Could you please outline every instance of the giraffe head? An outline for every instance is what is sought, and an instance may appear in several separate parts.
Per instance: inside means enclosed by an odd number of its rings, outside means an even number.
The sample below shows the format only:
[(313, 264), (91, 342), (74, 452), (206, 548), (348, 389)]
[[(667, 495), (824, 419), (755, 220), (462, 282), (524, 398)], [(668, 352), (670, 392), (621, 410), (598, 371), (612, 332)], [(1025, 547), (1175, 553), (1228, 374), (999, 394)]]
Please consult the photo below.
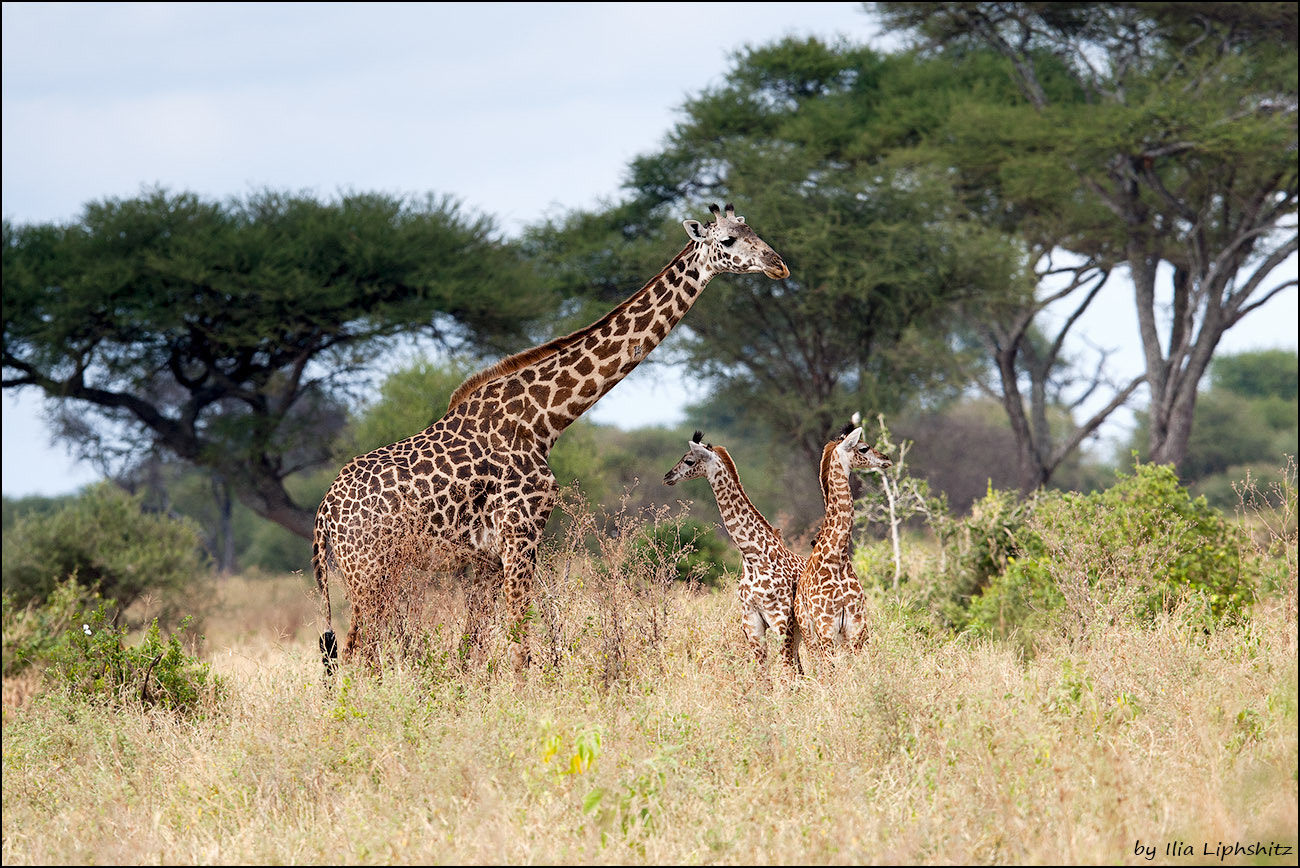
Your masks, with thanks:
[(789, 276), (789, 270), (779, 255), (746, 224), (743, 216), (736, 216), (733, 205), (727, 203), (724, 215), (716, 204), (709, 206), (715, 218), (714, 222), (705, 225), (691, 219), (683, 222), (689, 237), (703, 248), (704, 265), (714, 273), (762, 273), (773, 279), (783, 279)]
[(674, 485), (679, 481), (706, 476), (711, 463), (719, 461), (718, 456), (709, 445), (701, 444), (703, 433), (697, 430), (688, 445), (688, 451), (670, 471), (665, 474), (664, 481), (665, 485)]
[(835, 448), (837, 456), (846, 472), (852, 469), (871, 471), (880, 471), (892, 467), (892, 461), (883, 453), (861, 440), (863, 428), (856, 427), (843, 436)]

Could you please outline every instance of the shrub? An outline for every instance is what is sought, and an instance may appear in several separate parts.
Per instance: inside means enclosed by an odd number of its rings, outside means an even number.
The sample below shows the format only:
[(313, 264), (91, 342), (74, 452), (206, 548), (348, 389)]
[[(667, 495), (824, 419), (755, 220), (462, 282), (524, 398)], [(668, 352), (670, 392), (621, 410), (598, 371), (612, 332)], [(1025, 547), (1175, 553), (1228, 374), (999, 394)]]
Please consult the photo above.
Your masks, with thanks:
[[(106, 614), (107, 605), (101, 602), (84, 622), (70, 627), (54, 650), (47, 676), (72, 698), (113, 705), (132, 704), (138, 700), (144, 707), (159, 707), (185, 715), (201, 714), (206, 704), (224, 693), (224, 685), (218, 677), (210, 675), (208, 665), (185, 653), (176, 635), (162, 639), (156, 618), (136, 646), (126, 644), (127, 629), (113, 626)], [(181, 621), (180, 630), (189, 626), (189, 617)]]
[(1026, 525), (1038, 504), (1038, 498), (1023, 499), (1015, 492), (994, 489), (990, 485), (985, 496), (973, 503), (969, 515), (956, 521), (942, 516), (938, 525), (931, 523), (940, 540), (940, 561), (937, 578), (931, 588), (929, 605), (950, 626), (959, 630), (969, 624), (969, 607), (1023, 550)]
[(1200, 497), (1193, 499), (1170, 467), (1138, 463), (1132, 476), (1121, 475), (1117, 484), (1102, 492), (1053, 494), (1043, 497), (1016, 538), (1020, 551), (1007, 556), (1007, 565), (970, 604), (968, 622), (982, 631), (1003, 634), (1015, 628), (1031, 633), (1044, 622), (1065, 614), (1078, 628), (1096, 620), (1129, 617), (1147, 620), (1189, 598), (1199, 603), (1210, 621), (1240, 614), (1255, 597), (1254, 581), (1243, 568), (1246, 540), (1242, 531)]
[(636, 555), (654, 570), (671, 564), (676, 581), (696, 581), (709, 586), (717, 586), (728, 568), (737, 569), (737, 556), (710, 523), (687, 517), (678, 517), (674, 519), (654, 522), (643, 531), (636, 546)]
[(72, 624), (82, 622), (82, 616), (86, 609), (98, 602), (98, 595), (81, 586), (74, 578), (58, 583), (43, 603), (30, 602), (24, 606), (17, 604), (7, 591), (0, 595), (0, 622), (3, 626), (3, 676), (7, 678), (20, 673), (33, 666), (47, 664), (58, 644), (65, 640), (67, 631)]
[[(179, 639), (173, 635), (162, 641), (156, 618), (136, 646), (126, 644), (126, 628), (113, 627), (105, 613), (105, 604), (101, 602), (84, 622), (69, 629), (65, 639), (55, 650), (47, 675), (73, 698), (111, 704), (134, 703), (136, 699), (146, 707), (159, 707), (188, 716), (203, 712), (205, 702), (225, 692), (221, 680), (208, 672), (208, 665), (183, 652)], [(181, 620), (181, 630), (186, 629), (191, 619)]]
[[(115, 605), (72, 580), (59, 583), (44, 602), (18, 606), (8, 593), (3, 594), (3, 671), (6, 679), (30, 669), (44, 675), (45, 685), (59, 688), (72, 698), (120, 704), (137, 700), (145, 706), (157, 706), (188, 715), (200, 710), (204, 702), (224, 690), (218, 678), (208, 676), (208, 666), (185, 654), (175, 634), (163, 641), (156, 618), (145, 632), (139, 644), (131, 647), (126, 642), (127, 628), (113, 626), (109, 614)], [(187, 617), (178, 626), (182, 632), (191, 625)]]
[(107, 482), (93, 488), (50, 515), (23, 516), (4, 535), (3, 588), (17, 606), (47, 600), (59, 582), (74, 576), (83, 587), (91, 588), (117, 603), (119, 613), (148, 592), (155, 594), (163, 601), (162, 619), (174, 624), (182, 590), (202, 568), (201, 536), (193, 522), (141, 510), (141, 497), (129, 495)]

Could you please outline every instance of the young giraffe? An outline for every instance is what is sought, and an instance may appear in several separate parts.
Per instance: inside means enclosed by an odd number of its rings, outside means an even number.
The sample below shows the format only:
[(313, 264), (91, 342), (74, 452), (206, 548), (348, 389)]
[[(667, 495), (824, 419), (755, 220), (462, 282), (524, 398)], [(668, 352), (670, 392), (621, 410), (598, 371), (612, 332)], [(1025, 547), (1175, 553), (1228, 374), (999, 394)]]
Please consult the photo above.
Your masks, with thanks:
[(664, 477), (664, 484), (673, 485), (683, 480), (706, 476), (714, 492), (724, 525), (743, 558), (742, 574), (738, 588), (743, 630), (760, 667), (766, 659), (764, 633), (769, 628), (784, 638), (783, 653), (787, 664), (800, 674), (801, 669), (796, 651), (792, 605), (795, 584), (807, 560), (786, 547), (778, 531), (765, 519), (745, 493), (734, 462), (725, 447), (701, 444), (702, 432), (696, 431), (684, 456)]
[(811, 554), (796, 583), (794, 609), (799, 638), (806, 642), (821, 665), (833, 646), (856, 643), (865, 626), (862, 608), (863, 589), (852, 567), (850, 537), (853, 521), (852, 497), (849, 485), (849, 469), (884, 470), (892, 465), (890, 459), (870, 445), (860, 442), (863, 429), (859, 427), (825, 445), (820, 465), (820, 481), (826, 504), (826, 513)]
[[(547, 463), (548, 452), (562, 432), (637, 366), (685, 315), (710, 279), (720, 273), (762, 273), (775, 280), (789, 277), (787, 265), (727, 204), (725, 214), (712, 204), (713, 222), (683, 221), (689, 240), (684, 249), (647, 284), (598, 321), (578, 331), (508, 357), (469, 378), (453, 393), (444, 416), (416, 435), (353, 459), (340, 473), (317, 509), (312, 562), (321, 598), (325, 628), (320, 645), (328, 670), (333, 670), (335, 647), (326, 576), (331, 565), (340, 571), (353, 605), (352, 623), (342, 652), (345, 662), (355, 653), (366, 625), (383, 623), (399, 590), (392, 587), (400, 566), (394, 551), (426, 551), (430, 568), (447, 569), (472, 563), (491, 587), (504, 586), (517, 671), (528, 666), (527, 622), (538, 543), (556, 499), (557, 483)], [(366, 638), (367, 654), (373, 657), (374, 643)]]

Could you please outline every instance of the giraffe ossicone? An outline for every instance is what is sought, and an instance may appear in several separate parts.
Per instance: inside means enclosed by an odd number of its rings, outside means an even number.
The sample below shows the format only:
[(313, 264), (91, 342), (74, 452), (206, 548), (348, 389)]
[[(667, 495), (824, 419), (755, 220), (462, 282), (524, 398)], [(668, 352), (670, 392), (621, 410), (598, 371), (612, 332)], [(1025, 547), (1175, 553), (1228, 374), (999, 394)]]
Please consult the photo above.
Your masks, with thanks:
[(559, 435), (638, 365), (687, 313), (709, 280), (720, 273), (761, 273), (775, 280), (790, 276), (784, 261), (727, 204), (725, 212), (712, 204), (713, 222), (683, 221), (689, 243), (656, 276), (606, 315), (585, 328), (508, 357), (466, 379), (452, 395), (446, 414), (420, 433), (356, 457), (343, 468), (318, 507), (313, 537), (313, 567), (320, 594), (324, 628), (321, 645), (328, 672), (333, 669), (333, 634), (328, 585), (331, 570), (340, 573), (352, 605), (352, 622), (341, 654), (347, 662), (359, 648), (374, 660), (377, 637), (414, 590), (401, 585), (411, 571), (473, 567), (492, 589), (503, 588), (507, 601), (508, 633), (515, 642), (515, 668), (522, 670), (529, 660), (527, 628), (538, 545), (557, 496), (557, 485), (546, 458)]

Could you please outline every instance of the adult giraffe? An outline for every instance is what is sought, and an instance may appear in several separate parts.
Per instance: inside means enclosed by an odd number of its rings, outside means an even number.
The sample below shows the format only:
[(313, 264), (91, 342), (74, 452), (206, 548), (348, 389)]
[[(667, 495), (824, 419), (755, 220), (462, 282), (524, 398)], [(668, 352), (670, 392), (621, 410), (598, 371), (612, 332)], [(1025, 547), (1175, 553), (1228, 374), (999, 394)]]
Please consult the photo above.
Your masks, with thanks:
[(559, 435), (638, 365), (684, 316), (712, 277), (721, 273), (762, 273), (775, 280), (789, 277), (787, 265), (727, 204), (725, 214), (712, 204), (713, 222), (683, 221), (690, 242), (647, 284), (598, 321), (578, 331), (508, 357), (469, 378), (453, 393), (444, 416), (417, 435), (356, 457), (343, 468), (317, 510), (313, 544), (313, 564), (326, 628), (319, 642), (328, 671), (334, 667), (335, 644), (328, 591), (328, 570), (332, 566), (341, 571), (354, 611), (342, 658), (348, 662), (362, 640), (374, 646), (362, 633), (365, 625), (379, 626), (402, 591), (391, 584), (414, 547), (429, 566), (441, 569), (471, 563), (495, 585), (504, 585), (517, 671), (528, 665), (527, 617), (538, 544), (556, 499), (557, 484), (546, 459)]

